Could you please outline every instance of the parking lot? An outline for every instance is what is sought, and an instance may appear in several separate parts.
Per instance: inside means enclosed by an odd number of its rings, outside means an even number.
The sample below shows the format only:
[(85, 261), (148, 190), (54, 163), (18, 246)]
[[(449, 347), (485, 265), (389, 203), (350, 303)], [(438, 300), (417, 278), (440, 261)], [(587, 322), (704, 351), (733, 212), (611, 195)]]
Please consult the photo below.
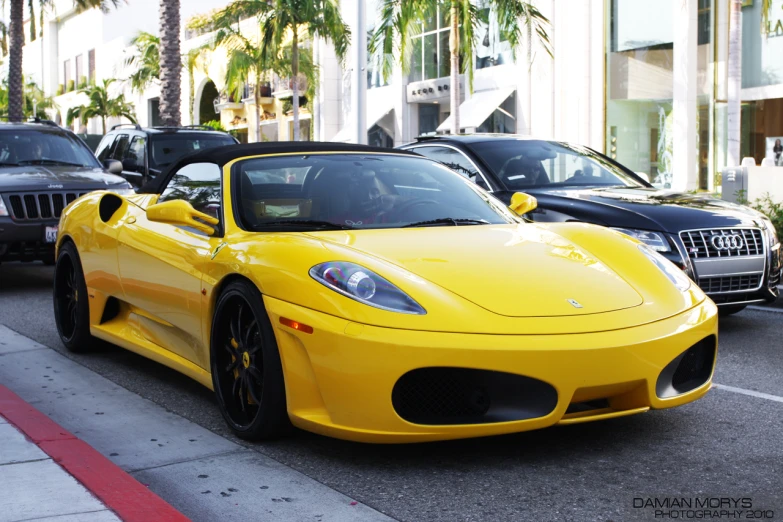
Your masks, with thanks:
[[(723, 511), (742, 511), (740, 518), (755, 516), (783, 518), (783, 372), (782, 348), (783, 312), (754, 308), (721, 320), (718, 364), (714, 380), (717, 385), (704, 399), (679, 408), (601, 422), (562, 427), (502, 437), (415, 445), (379, 446), (343, 442), (298, 431), (288, 439), (251, 445), (232, 438), (218, 411), (211, 392), (172, 370), (112, 346), (80, 357), (68, 353), (60, 346), (51, 312), (51, 268), (39, 264), (0, 266), (0, 324), (59, 352), (100, 375), (178, 415), (294, 469), (397, 520), (651, 520), (657, 518), (648, 501), (693, 497), (723, 499)], [(727, 504), (740, 498), (751, 499), (752, 510)]]

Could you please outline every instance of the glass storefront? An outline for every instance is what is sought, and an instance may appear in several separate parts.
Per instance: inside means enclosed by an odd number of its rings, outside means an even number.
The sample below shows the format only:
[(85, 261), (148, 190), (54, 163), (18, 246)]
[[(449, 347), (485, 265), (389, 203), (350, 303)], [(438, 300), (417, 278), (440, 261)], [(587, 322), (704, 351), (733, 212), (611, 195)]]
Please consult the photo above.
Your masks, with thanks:
[(448, 18), (448, 11), (449, 7), (447, 3), (440, 2), (432, 10), (429, 16), (425, 17), (421, 27), (422, 32), (412, 38), (412, 53), (410, 63), (409, 81), (413, 82), (418, 81), (448, 77), (450, 73), (449, 27)]
[[(606, 75), (606, 153), (611, 157), (632, 170), (643, 173), (657, 186), (671, 187), (673, 175), (672, 169), (674, 126), (673, 102), (674, 62), (674, 0), (659, 0), (652, 2), (637, 0), (608, 0)], [(698, 150), (696, 170), (699, 186), (706, 189), (710, 184), (710, 172), (712, 165), (713, 98), (712, 9), (713, 0), (698, 0), (697, 95), (696, 121), (687, 125), (696, 129)]]
[(513, 62), (513, 55), (511, 47), (505, 35), (500, 32), (497, 20), (497, 14), (492, 3), (488, 0), (477, 0), (476, 5), (478, 12), (479, 26), (475, 29), (476, 39), (475, 54), (476, 60), (475, 69), (481, 69)]

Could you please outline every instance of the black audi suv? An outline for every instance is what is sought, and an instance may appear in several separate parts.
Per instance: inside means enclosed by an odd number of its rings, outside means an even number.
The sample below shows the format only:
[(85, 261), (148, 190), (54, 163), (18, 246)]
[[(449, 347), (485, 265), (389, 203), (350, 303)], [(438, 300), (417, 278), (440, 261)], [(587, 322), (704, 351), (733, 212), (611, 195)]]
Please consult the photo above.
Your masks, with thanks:
[(538, 200), (538, 207), (526, 216), (533, 221), (548, 222), (577, 221), (612, 227), (644, 242), (664, 255), (687, 273), (719, 306), (723, 314), (736, 313), (752, 303), (774, 302), (778, 297), (782, 271), (779, 239), (772, 224), (767, 217), (749, 208), (700, 194), (657, 189), (636, 174), (605, 156), (585, 147), (512, 135), (471, 134), (423, 137), (402, 147), (441, 162), (488, 190), (508, 205), (514, 192), (530, 193)]
[(122, 172), (122, 165), (116, 161), (99, 162), (85, 143), (73, 133), (50, 122), (39, 120), (31, 123), (0, 123), (0, 261), (37, 261), (52, 262), (60, 215), (66, 206), (82, 195), (95, 190), (109, 190), (129, 195), (134, 192), (126, 180), (114, 173)]

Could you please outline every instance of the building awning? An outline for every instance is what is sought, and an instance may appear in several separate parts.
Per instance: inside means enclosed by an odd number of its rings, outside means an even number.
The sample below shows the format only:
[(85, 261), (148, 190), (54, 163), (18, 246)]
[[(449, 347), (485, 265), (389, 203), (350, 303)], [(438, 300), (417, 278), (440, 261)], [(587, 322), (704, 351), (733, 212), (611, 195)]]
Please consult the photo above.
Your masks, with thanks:
[[(471, 97), (461, 104), (459, 108), (460, 114), (460, 128), (477, 128), (516, 90), (512, 87), (502, 88), (484, 91), (474, 93)], [(443, 123), (438, 126), (437, 131), (442, 132), (450, 130), (452, 117), (450, 115)]]
[[(394, 108), (394, 98), (390, 95), (388, 89), (382, 88), (367, 89), (366, 102), (366, 126), (368, 131)], [(335, 142), (349, 142), (353, 140), (353, 135), (351, 126), (346, 124), (330, 141)]]

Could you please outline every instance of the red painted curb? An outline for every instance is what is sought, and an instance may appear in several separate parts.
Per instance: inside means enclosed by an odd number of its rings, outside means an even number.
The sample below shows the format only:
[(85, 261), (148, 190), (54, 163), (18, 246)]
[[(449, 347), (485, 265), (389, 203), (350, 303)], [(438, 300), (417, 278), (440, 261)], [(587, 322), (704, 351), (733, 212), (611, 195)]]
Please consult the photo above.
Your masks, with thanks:
[(62, 467), (123, 520), (127, 522), (182, 522), (190, 520), (89, 445), (76, 437), (19, 397), (6, 387), (0, 384), (0, 414), (21, 431)]

